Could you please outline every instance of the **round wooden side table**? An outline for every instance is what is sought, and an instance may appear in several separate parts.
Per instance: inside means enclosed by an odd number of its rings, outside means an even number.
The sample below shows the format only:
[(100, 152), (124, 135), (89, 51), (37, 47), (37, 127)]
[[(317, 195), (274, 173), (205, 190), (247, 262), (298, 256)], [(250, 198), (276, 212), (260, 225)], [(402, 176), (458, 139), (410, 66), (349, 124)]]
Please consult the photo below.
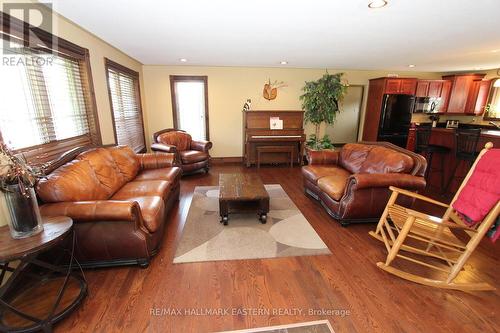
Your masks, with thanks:
[[(0, 227), (0, 332), (32, 332), (36, 331), (51, 332), (53, 324), (68, 314), (78, 306), (87, 294), (87, 284), (82, 273), (73, 271), (77, 263), (74, 257), (75, 243), (72, 220), (68, 217), (43, 217), (43, 224), (44, 230), (38, 234), (24, 239), (12, 239), (7, 226)], [(49, 251), (64, 243), (64, 247), (57, 251)], [(15, 262), (19, 263), (15, 267), (11, 264)], [(50, 257), (50, 261), (43, 256)], [(11, 273), (9, 277), (7, 272)]]

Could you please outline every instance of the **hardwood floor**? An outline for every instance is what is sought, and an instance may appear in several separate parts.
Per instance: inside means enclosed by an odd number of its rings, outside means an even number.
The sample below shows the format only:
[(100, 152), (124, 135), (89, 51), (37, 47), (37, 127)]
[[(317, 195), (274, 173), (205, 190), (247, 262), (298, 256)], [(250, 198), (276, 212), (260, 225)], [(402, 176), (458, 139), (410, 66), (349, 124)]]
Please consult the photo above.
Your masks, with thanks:
[[(500, 309), (499, 291), (470, 293), (437, 289), (416, 284), (400, 279), (377, 268), (375, 263), (385, 258), (384, 245), (368, 236), (368, 232), (374, 228), (374, 224), (354, 225), (344, 228), (330, 218), (317, 202), (304, 195), (300, 168), (263, 167), (259, 170), (238, 166), (213, 166), (209, 175), (196, 175), (182, 178), (180, 204), (171, 213), (162, 249), (146, 270), (135, 266), (86, 271), (90, 292), (82, 307), (55, 327), (57, 332), (210, 332), (328, 319), (337, 333), (346, 332), (496, 332)], [(180, 237), (194, 187), (198, 185), (217, 185), (218, 174), (224, 172), (257, 172), (266, 184), (280, 184), (332, 251), (333, 255), (179, 264), (172, 263), (174, 253)], [(485, 239), (469, 261), (461, 279), (472, 280), (479, 276), (499, 289), (500, 249)], [(194, 309), (229, 309), (230, 314), (207, 315), (184, 312)], [(309, 310), (330, 310), (329, 314), (315, 313), (309, 316)], [(179, 308), (181, 314), (165, 313)]]

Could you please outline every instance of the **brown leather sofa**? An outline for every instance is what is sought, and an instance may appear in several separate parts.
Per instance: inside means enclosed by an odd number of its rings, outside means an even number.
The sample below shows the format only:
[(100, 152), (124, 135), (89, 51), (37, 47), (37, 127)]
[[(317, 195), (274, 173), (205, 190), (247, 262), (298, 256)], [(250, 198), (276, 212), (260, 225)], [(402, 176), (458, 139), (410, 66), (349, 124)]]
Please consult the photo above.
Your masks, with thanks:
[(138, 264), (146, 268), (151, 258), (159, 249), (164, 231), (167, 214), (179, 197), (181, 169), (174, 165), (174, 154), (136, 154), (127, 146), (116, 146), (105, 148), (93, 148), (80, 153), (66, 155), (63, 162), (57, 162), (58, 167), (38, 182), (37, 193), (42, 204), (40, 208), (42, 215), (51, 216), (65, 215), (73, 218), (76, 237), (76, 258), (87, 267), (109, 266), (129, 264)]
[(394, 186), (413, 191), (417, 191), (425, 188), (426, 182), (423, 176), (426, 168), (426, 160), (420, 155), (386, 142), (362, 142), (346, 144), (338, 151), (310, 151), (308, 155), (309, 165), (303, 167), (302, 170), (305, 192), (320, 202), (331, 216), (345, 226), (350, 223), (363, 222), (375, 222), (380, 218), (390, 195), (389, 186)]
[(210, 158), (209, 151), (212, 147), (212, 143), (209, 141), (193, 141), (191, 135), (181, 130), (170, 129), (166, 129), (161, 131), (154, 133), (151, 148), (154, 151), (171, 153), (175, 153), (176, 157), (180, 164), (184, 174), (193, 173), (204, 169), (208, 174), (209, 168), (209, 164)]

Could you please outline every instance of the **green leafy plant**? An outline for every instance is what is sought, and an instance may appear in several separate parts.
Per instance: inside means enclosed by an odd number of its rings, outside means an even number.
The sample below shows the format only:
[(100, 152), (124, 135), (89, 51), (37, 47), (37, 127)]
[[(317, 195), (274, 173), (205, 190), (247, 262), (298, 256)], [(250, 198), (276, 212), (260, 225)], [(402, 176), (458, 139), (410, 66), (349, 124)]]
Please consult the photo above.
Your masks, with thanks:
[(311, 134), (306, 142), (306, 145), (310, 148), (316, 150), (328, 149), (332, 149), (334, 148), (333, 144), (328, 135), (324, 135), (321, 139), (317, 139), (316, 135), (315, 134)]
[(304, 118), (306, 123), (310, 122), (315, 125), (315, 134), (311, 136), (307, 143), (311, 147), (321, 145), (319, 137), (321, 125), (324, 121), (327, 124), (333, 124), (336, 118), (337, 113), (341, 111), (340, 106), (349, 85), (342, 80), (343, 73), (331, 74), (327, 72), (319, 80), (306, 82), (303, 88), (304, 94), (299, 97), (302, 102), (302, 107), (305, 111)]

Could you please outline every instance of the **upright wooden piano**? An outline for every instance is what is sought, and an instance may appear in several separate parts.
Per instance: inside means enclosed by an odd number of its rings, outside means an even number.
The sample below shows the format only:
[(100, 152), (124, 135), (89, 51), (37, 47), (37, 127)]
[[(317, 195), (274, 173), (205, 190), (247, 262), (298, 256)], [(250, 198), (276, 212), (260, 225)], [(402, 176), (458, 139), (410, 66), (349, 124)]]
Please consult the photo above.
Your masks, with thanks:
[[(276, 147), (273, 152), (263, 155), (260, 163), (290, 163), (289, 153), (291, 148), (293, 152), (293, 164), (302, 164), (305, 139), (303, 122), (304, 111), (273, 111), (251, 110), (248, 111), (243, 111), (244, 141), (244, 150), (243, 155), (246, 166), (249, 167), (257, 162), (257, 152), (258, 148), (263, 146)], [(271, 129), (270, 122), (270, 117), (277, 117), (283, 121), (283, 129)], [(279, 152), (279, 147), (284, 147), (283, 152)]]

